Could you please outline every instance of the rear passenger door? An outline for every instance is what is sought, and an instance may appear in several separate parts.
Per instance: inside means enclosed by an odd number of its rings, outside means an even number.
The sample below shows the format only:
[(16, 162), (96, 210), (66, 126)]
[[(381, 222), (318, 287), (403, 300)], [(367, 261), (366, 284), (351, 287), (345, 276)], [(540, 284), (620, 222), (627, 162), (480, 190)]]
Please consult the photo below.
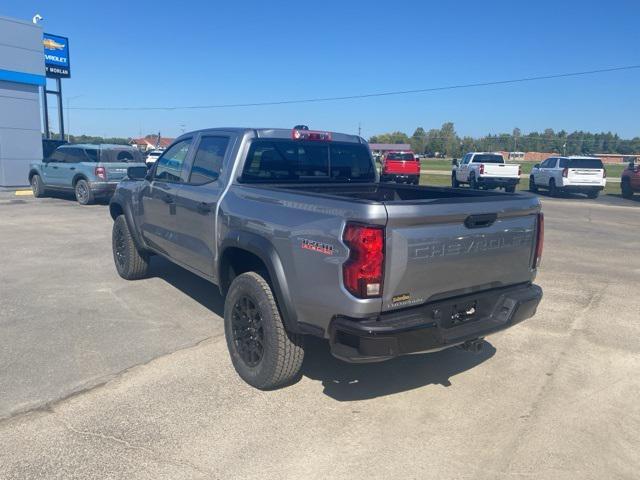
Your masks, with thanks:
[(178, 261), (212, 278), (214, 277), (214, 269), (216, 254), (216, 208), (225, 185), (220, 179), (224, 165), (230, 164), (229, 156), (235, 139), (234, 136), (216, 132), (211, 134), (201, 134), (197, 141), (196, 147), (188, 165), (185, 169), (186, 175), (185, 182), (180, 185), (176, 193), (176, 236), (180, 240), (175, 254)]

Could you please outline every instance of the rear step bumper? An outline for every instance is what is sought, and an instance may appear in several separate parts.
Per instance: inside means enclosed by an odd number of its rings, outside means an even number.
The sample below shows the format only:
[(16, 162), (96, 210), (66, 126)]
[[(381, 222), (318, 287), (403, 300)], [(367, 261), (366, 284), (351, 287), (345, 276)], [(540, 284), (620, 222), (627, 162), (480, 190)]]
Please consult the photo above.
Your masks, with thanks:
[(491, 290), (453, 298), (392, 312), (385, 313), (376, 318), (360, 320), (338, 316), (333, 319), (330, 328), (330, 342), (332, 354), (338, 358), (352, 363), (361, 363), (381, 361), (405, 354), (435, 351), (467, 343), (507, 328), (535, 315), (537, 307), (542, 297), (542, 290), (538, 285), (528, 284)]
[(518, 184), (521, 178), (501, 177), (480, 177), (478, 180), (478, 184), (483, 186), (492, 187), (503, 187), (514, 186)]

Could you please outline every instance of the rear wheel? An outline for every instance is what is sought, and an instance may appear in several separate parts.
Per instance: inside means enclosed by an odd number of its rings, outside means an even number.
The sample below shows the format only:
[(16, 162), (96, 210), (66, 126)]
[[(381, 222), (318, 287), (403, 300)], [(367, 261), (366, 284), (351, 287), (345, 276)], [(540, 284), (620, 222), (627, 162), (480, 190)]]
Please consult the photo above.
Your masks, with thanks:
[(516, 189), (516, 187), (514, 186), (509, 186), (505, 187), (505, 192), (510, 193), (514, 193)]
[(587, 193), (587, 197), (591, 199), (595, 199), (598, 198), (599, 194), (599, 192), (598, 190), (594, 190)]
[(84, 179), (81, 179), (76, 182), (75, 188), (75, 192), (76, 200), (82, 205), (88, 205), (93, 203), (95, 199), (93, 193), (90, 188), (88, 181)]
[(557, 197), (559, 192), (556, 186), (555, 181), (554, 179), (551, 179), (549, 183), (549, 195), (553, 197)]
[(625, 179), (622, 180), (621, 187), (621, 193), (623, 197), (624, 198), (628, 199), (632, 197), (633, 195), (633, 191), (630, 184), (629, 180), (625, 178)]
[(469, 184), (472, 189), (479, 189), (479, 186), (475, 176), (471, 176), (469, 180)]
[(530, 176), (529, 179), (529, 190), (534, 193), (536, 193), (538, 190), (537, 185), (536, 185), (534, 176)]
[(259, 389), (271, 389), (289, 384), (299, 378), (304, 356), (303, 336), (287, 332), (284, 326), (271, 289), (264, 277), (255, 272), (246, 272), (233, 279), (225, 300), (224, 319), (226, 341), (233, 365), (240, 377), (250, 385)]
[(31, 186), (34, 197), (39, 198), (43, 197), (45, 193), (44, 185), (41, 178), (38, 174), (35, 174), (31, 179)]
[(134, 280), (146, 277), (149, 269), (149, 255), (138, 247), (129, 229), (124, 215), (119, 215), (114, 222), (112, 233), (112, 246), (114, 261), (118, 274), (123, 278), (129, 280)]

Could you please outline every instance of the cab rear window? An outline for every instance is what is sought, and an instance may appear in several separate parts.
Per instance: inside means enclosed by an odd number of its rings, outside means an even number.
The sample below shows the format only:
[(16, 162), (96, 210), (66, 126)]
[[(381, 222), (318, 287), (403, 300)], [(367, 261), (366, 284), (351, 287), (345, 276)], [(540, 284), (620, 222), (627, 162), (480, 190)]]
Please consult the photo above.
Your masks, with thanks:
[(413, 154), (409, 153), (390, 153), (386, 156), (388, 160), (416, 160), (415, 156)]
[(256, 140), (251, 145), (241, 178), (245, 183), (293, 182), (320, 182), (324, 181), (339, 182), (373, 182), (375, 178), (375, 171), (368, 149), (365, 145), (337, 142), (333, 142), (274, 140)]
[(504, 159), (501, 155), (491, 154), (479, 154), (474, 156), (472, 162), (475, 163), (493, 163), (500, 164), (504, 163)]

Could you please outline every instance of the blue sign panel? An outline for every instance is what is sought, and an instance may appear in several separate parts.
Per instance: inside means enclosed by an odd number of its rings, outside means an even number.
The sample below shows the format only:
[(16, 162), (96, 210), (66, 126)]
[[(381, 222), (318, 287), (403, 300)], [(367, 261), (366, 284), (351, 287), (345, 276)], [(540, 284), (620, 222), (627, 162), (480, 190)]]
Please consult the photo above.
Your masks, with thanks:
[(65, 37), (44, 33), (43, 40), (45, 64), (46, 76), (50, 78), (70, 78), (70, 64), (68, 39)]

